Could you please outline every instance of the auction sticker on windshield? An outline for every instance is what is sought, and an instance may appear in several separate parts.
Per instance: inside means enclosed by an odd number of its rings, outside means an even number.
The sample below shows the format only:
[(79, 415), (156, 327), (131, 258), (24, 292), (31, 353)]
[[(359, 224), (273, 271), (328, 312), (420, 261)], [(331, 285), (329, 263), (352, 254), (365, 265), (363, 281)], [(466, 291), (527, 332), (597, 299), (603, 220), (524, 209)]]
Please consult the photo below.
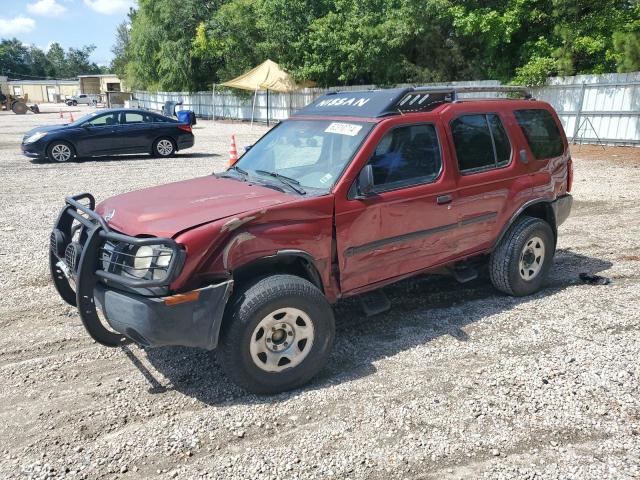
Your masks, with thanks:
[(362, 125), (344, 123), (336, 122), (332, 122), (325, 130), (326, 133), (334, 133), (344, 135), (352, 136), (356, 136), (362, 128)]

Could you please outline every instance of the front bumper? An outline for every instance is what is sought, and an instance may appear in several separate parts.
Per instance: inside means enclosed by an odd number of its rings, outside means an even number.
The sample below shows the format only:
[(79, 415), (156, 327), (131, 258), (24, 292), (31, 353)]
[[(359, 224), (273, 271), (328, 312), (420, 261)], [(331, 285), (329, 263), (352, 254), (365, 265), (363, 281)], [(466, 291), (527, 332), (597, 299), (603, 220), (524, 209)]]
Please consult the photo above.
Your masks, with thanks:
[(197, 298), (191, 301), (167, 305), (166, 298), (158, 297), (154, 298), (108, 289), (98, 283), (94, 291), (95, 303), (102, 311), (109, 324), (113, 329), (140, 344), (147, 347), (154, 347), (176, 345), (201, 348), (211, 350), (217, 346), (219, 333), (225, 306), (232, 290), (233, 280), (214, 285), (197, 290)]
[(37, 142), (26, 144), (21, 144), (21, 148), (22, 154), (30, 158), (44, 158), (46, 155), (45, 149), (45, 145), (38, 141)]
[[(67, 198), (51, 235), (50, 256), (51, 276), (60, 295), (67, 303), (78, 307), (80, 318), (91, 337), (99, 343), (109, 346), (117, 346), (127, 337), (146, 346), (179, 345), (212, 349), (216, 346), (224, 309), (233, 285), (232, 280), (206, 287), (186, 295), (169, 295), (169, 285), (180, 273), (185, 257), (185, 251), (174, 240), (167, 238), (137, 238), (112, 231), (104, 219), (95, 212), (95, 201), (89, 193)], [(137, 278), (125, 276), (112, 268), (122, 264), (121, 253), (112, 254), (106, 249), (107, 242), (118, 242), (126, 246), (162, 245), (173, 252), (163, 278)], [(105, 327), (98, 316), (97, 308), (101, 309), (114, 332)]]

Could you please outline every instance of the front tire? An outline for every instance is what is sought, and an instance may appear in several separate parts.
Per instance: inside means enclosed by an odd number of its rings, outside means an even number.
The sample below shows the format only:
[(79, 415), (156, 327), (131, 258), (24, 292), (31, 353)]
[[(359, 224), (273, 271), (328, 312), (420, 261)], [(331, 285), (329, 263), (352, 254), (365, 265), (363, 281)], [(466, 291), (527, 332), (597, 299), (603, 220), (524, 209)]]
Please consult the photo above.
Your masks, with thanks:
[(72, 105), (75, 106), (79, 105), (78, 104), (78, 102), (76, 101), (72, 101)]
[(555, 242), (553, 232), (550, 225), (545, 221), (538, 218), (525, 216), (514, 222), (491, 255), (489, 269), (491, 280), (495, 288), (509, 295), (516, 296), (523, 296), (531, 294), (539, 290), (547, 275), (552, 262), (555, 249)]
[(49, 160), (61, 163), (67, 162), (69, 160), (74, 157), (74, 152), (73, 147), (69, 144), (65, 142), (61, 141), (54, 141), (48, 146), (47, 151), (47, 156)]
[(174, 142), (169, 138), (164, 137), (156, 140), (153, 145), (152, 150), (152, 155), (158, 157), (166, 158), (174, 155), (176, 151), (176, 146)]
[(248, 391), (261, 394), (273, 394), (302, 386), (320, 371), (327, 361), (333, 342), (335, 331), (333, 311), (322, 292), (309, 281), (293, 275), (274, 275), (259, 280), (236, 293), (229, 304), (223, 326), (218, 354), (219, 361), (224, 371), (233, 382)]

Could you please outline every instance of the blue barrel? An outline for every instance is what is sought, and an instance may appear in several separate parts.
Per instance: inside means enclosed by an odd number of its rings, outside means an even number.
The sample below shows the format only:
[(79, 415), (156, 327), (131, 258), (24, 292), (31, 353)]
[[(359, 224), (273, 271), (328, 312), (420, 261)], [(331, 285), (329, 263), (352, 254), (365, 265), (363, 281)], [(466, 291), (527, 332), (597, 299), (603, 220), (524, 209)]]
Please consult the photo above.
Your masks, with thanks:
[(179, 122), (184, 123), (191, 125), (192, 123), (191, 119), (194, 115), (193, 111), (187, 110), (179, 110), (181, 111), (177, 111), (177, 117), (179, 121)]

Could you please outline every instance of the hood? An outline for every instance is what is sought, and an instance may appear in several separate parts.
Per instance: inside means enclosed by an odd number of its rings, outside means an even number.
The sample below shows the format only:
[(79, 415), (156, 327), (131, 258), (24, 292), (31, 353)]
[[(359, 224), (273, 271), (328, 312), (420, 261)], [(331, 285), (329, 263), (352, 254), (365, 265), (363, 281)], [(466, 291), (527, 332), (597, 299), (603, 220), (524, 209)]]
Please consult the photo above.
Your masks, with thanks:
[(140, 190), (112, 197), (99, 204), (96, 211), (107, 219), (107, 223), (115, 230), (132, 236), (147, 235), (162, 237), (172, 237), (185, 230), (207, 223), (228, 217), (296, 200), (294, 196), (258, 185), (224, 178), (217, 178), (213, 175)]

